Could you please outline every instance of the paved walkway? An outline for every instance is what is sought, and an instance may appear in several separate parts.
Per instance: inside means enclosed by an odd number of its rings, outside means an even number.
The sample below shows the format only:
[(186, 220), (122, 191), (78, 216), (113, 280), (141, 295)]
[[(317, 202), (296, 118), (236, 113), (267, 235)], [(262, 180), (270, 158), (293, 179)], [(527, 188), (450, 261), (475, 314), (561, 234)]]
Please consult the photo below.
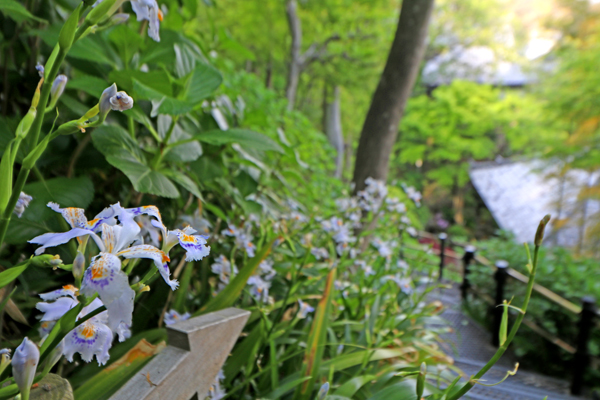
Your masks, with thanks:
[[(496, 348), (491, 345), (491, 335), (483, 328), (459, 309), (461, 301), (459, 288), (455, 285), (448, 289), (438, 289), (429, 296), (430, 300), (440, 300), (446, 308), (441, 317), (453, 328), (453, 332), (443, 336), (444, 343), (442, 343), (443, 350), (450, 356), (454, 358), (454, 365), (470, 376), (479, 371), (496, 352)], [(475, 385), (468, 394), (467, 398), (479, 400), (542, 400), (547, 395), (549, 400), (581, 400), (585, 397), (569, 396), (569, 383), (559, 379), (525, 371), (519, 369), (516, 375), (510, 377), (499, 385), (490, 387), (479, 385)], [(495, 383), (499, 381), (506, 375), (506, 371), (513, 370), (516, 360), (514, 356), (508, 350), (495, 366), (482, 377), (489, 383)]]

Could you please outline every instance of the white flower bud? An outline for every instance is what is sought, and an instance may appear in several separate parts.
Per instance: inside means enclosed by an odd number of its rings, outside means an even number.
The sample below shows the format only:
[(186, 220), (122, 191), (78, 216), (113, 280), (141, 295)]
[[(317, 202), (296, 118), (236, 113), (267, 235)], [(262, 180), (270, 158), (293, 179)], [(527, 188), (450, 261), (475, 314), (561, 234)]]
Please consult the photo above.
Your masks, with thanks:
[(112, 16), (109, 21), (109, 25), (116, 25), (121, 24), (127, 22), (130, 16), (130, 14), (126, 13), (117, 13)]
[(12, 362), (13, 377), (20, 391), (23, 398), (27, 398), (34, 379), (40, 356), (39, 348), (25, 336), (20, 346), (16, 350)]
[(117, 86), (113, 83), (114, 84), (104, 90), (101, 96), (99, 103), (99, 119), (104, 120), (106, 116), (111, 109), (111, 98), (117, 94)]
[(83, 274), (85, 267), (85, 258), (84, 256), (79, 250), (73, 262), (73, 270), (72, 268), (73, 275), (76, 279), (80, 279), (83, 275)]
[(11, 362), (10, 353), (11, 355), (11, 350), (9, 349), (3, 349), (1, 350), (0, 351), (0, 374), (2, 373)]
[(44, 77), (44, 66), (42, 65), (38, 62), (35, 68), (36, 68), (41, 79), (42, 78)]
[(133, 99), (129, 96), (124, 91), (120, 91), (110, 98), (110, 103), (112, 110), (119, 111), (124, 111), (133, 108)]
[(62, 94), (65, 88), (68, 79), (64, 74), (63, 76), (62, 74), (57, 76), (51, 88), (51, 104), (55, 104), (58, 99)]
[(33, 198), (25, 193), (21, 192), (18, 200), (13, 211), (16, 214), (19, 219), (22, 215), (25, 210), (26, 209)]

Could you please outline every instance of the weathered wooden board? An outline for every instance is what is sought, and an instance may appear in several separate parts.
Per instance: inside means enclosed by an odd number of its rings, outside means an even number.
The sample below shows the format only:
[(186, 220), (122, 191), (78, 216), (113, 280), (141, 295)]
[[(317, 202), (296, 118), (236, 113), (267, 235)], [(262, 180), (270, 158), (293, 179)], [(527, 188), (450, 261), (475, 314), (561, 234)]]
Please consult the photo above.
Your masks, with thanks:
[(248, 311), (232, 308), (223, 310), (176, 323), (167, 327), (169, 345), (151, 361), (137, 374), (112, 396), (109, 400), (181, 400), (204, 399), (219, 370), (225, 361), (242, 330), (250, 314)]

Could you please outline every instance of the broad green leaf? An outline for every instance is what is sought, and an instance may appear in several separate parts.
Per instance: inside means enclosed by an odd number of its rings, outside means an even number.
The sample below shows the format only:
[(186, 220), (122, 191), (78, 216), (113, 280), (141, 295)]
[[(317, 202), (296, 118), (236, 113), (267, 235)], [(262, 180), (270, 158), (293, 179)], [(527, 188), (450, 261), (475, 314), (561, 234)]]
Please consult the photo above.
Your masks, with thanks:
[(148, 86), (136, 79), (133, 79), (133, 87), (136, 94), (144, 99), (152, 100), (153, 107), (151, 114), (152, 117), (156, 116), (160, 114), (177, 115), (185, 114), (194, 108), (194, 104), (186, 101), (179, 100), (164, 94)]
[(190, 192), (196, 197), (201, 199), (202, 197), (201, 193), (196, 183), (190, 178), (182, 172), (174, 170), (166, 170), (162, 172), (164, 172), (167, 176)]
[(143, 72), (131, 70), (114, 70), (109, 75), (109, 80), (116, 83), (120, 90), (134, 91), (134, 79), (146, 87), (156, 92), (150, 97), (149, 93), (143, 91), (140, 93), (136, 91), (135, 93), (141, 99), (153, 100), (159, 98), (160, 95), (165, 96), (172, 97), (173, 92), (170, 75), (165, 71), (157, 71)]
[[(108, 65), (114, 68), (117, 64), (114, 59), (109, 58), (106, 54), (110, 54), (105, 43), (93, 36), (95, 35), (90, 35), (82, 39), (81, 39), (74, 43), (69, 51), (68, 56), (71, 57), (89, 61)], [(110, 86), (110, 83), (105, 86)]]
[(198, 64), (193, 72), (189, 82), (187, 92), (185, 98), (187, 101), (195, 106), (199, 105), (202, 101), (211, 95), (220, 85), (222, 81), (222, 76), (216, 69), (206, 64)]
[(95, 98), (99, 99), (102, 93), (110, 84), (106, 81), (97, 77), (88, 75), (83, 75), (79, 74), (76, 78), (68, 80), (67, 85), (67, 89), (75, 89), (80, 90), (94, 97)]
[(204, 202), (203, 205), (206, 209), (214, 214), (219, 218), (220, 218), (225, 221), (228, 219), (225, 213), (218, 207), (209, 203)]
[(267, 136), (251, 130), (238, 128), (233, 128), (226, 131), (216, 130), (207, 131), (193, 136), (193, 139), (203, 142), (215, 145), (220, 145), (232, 143), (237, 143), (243, 148), (262, 150), (271, 150), (283, 153), (283, 149), (273, 140)]
[(30, 263), (28, 261), (8, 269), (4, 271), (0, 272), (0, 288), (4, 287), (13, 281), (26, 270)]
[(255, 257), (251, 258), (248, 262), (223, 290), (220, 292), (203, 307), (194, 313), (193, 316), (205, 314), (209, 312), (216, 311), (229, 307), (239, 298), (248, 280), (255, 272), (260, 264), (269, 254), (275, 240), (272, 240), (264, 245), (261, 250), (256, 253)]
[(174, 184), (162, 173), (157, 171), (153, 171), (146, 163), (145, 158), (138, 144), (129, 135), (124, 129), (118, 126), (110, 125), (106, 125), (97, 129), (92, 133), (92, 137), (95, 147), (106, 156), (107, 162), (119, 169), (129, 178), (133, 185), (135, 190), (144, 193), (148, 193), (169, 198), (174, 198), (179, 196), (179, 192)]
[(358, 390), (366, 384), (370, 382), (376, 378), (376, 375), (362, 375), (353, 378), (347, 381), (338, 388), (334, 393), (334, 395), (343, 396), (347, 397), (352, 398)]
[(47, 23), (47, 21), (43, 19), (37, 17), (33, 15), (20, 3), (16, 1), (12, 0), (0, 0), (0, 11), (6, 16), (20, 23), (26, 20), (32, 20), (43, 23)]

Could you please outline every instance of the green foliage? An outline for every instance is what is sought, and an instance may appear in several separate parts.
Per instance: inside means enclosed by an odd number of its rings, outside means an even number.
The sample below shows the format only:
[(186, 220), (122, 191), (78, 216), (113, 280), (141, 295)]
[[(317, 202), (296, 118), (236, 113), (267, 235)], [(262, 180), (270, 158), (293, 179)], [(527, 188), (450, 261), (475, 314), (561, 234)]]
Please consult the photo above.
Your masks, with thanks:
[(534, 154), (542, 149), (554, 132), (540, 131), (535, 137), (529, 132), (540, 123), (543, 110), (536, 99), (528, 95), (465, 81), (454, 81), (449, 85), (440, 87), (434, 90), (431, 96), (421, 95), (410, 100), (400, 128), (400, 136), (395, 148), (396, 152), (395, 162), (398, 166), (418, 163), (423, 166), (422, 173), (425, 178), (447, 188), (455, 186), (462, 187), (468, 182), (469, 161), (491, 160), (498, 156), (507, 157), (525, 153)]
[[(597, 268), (597, 260), (590, 258), (575, 258), (570, 251), (563, 248), (549, 248), (541, 250), (538, 268), (538, 283), (575, 304), (580, 305), (582, 295), (600, 296), (600, 282), (589, 278)], [(527, 328), (523, 328), (514, 341), (514, 351), (521, 358), (522, 367), (562, 377), (568, 373), (571, 355)], [(527, 317), (551, 334), (572, 345), (576, 345), (578, 316), (569, 313), (563, 308), (538, 294), (533, 295)], [(527, 274), (527, 254), (522, 251), (522, 246), (505, 237), (477, 243), (478, 251), (490, 260), (507, 260), (510, 266), (523, 274)], [(489, 284), (493, 272), (488, 267), (477, 265), (472, 268), (473, 274), (471, 281), (480, 289), (493, 296), (494, 286)], [(490, 324), (491, 315), (486, 304), (477, 301), (474, 295), (469, 308), (475, 318)], [(506, 298), (519, 298), (525, 290), (525, 284), (509, 279), (506, 286)], [(600, 331), (593, 329), (590, 344), (590, 353), (596, 356), (600, 354)], [(586, 378), (590, 382), (595, 382), (598, 372), (590, 370)], [(514, 311), (509, 312), (514, 316)]]

